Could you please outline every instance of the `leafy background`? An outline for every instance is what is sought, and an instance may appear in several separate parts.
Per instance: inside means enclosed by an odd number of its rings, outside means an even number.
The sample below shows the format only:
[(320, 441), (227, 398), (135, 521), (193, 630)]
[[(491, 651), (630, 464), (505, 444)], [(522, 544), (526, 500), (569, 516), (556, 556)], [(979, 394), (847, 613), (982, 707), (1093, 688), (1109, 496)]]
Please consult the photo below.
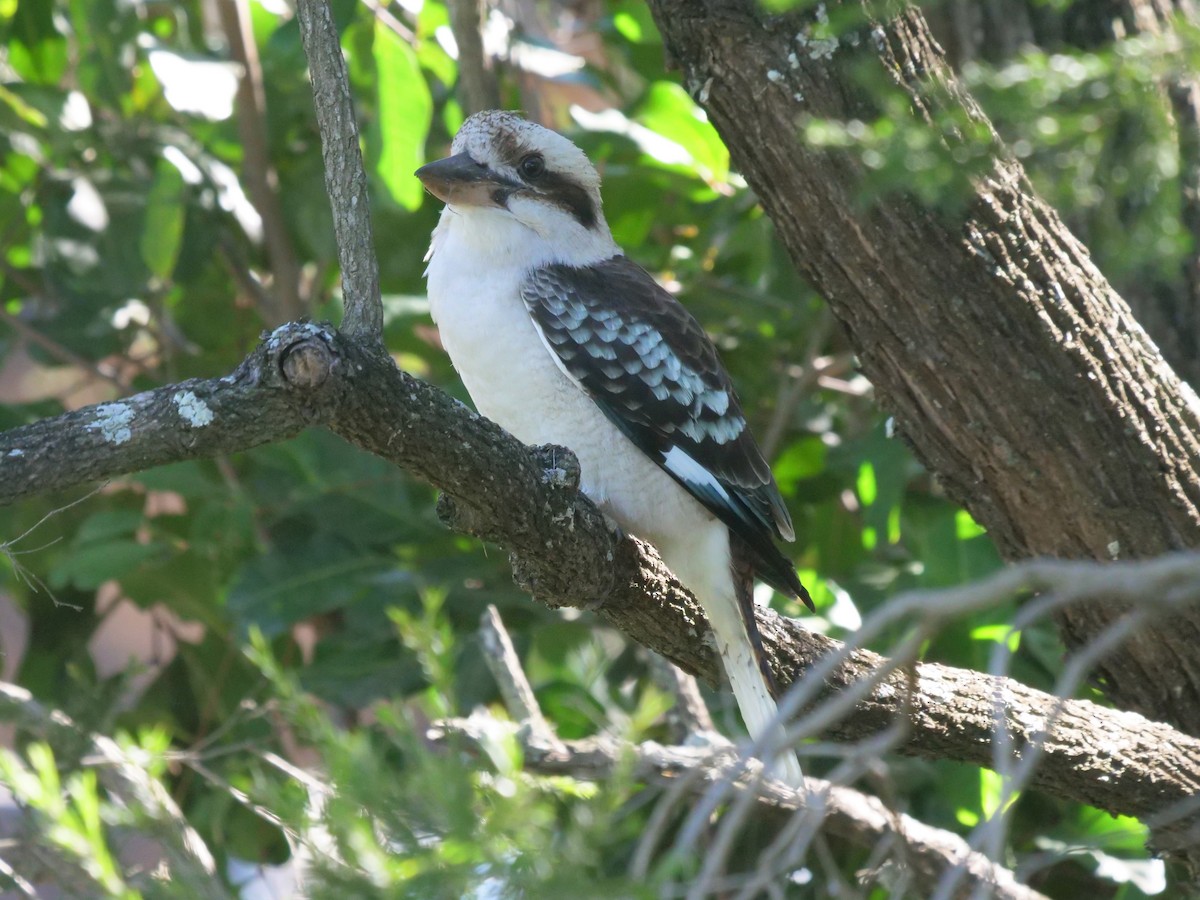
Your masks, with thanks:
[[(0, 511), (5, 578), (0, 606), (0, 672), (91, 731), (115, 735), (146, 758), (229, 872), (310, 852), (316, 895), (479, 896), (646, 895), (696, 869), (697, 858), (661, 854), (648, 882), (630, 883), (625, 873), (654, 807), (654, 794), (627, 775), (602, 784), (525, 775), (515, 743), (494, 746), (483, 760), (430, 749), (423, 736), (430, 720), (484, 706), (505, 715), (475, 636), (486, 603), (500, 608), (548, 716), (564, 738), (609, 731), (630, 739), (661, 738), (668, 697), (655, 685), (648, 656), (590, 618), (547, 611), (513, 588), (505, 555), (437, 524), (432, 490), (322, 432), (232, 458), (175, 465), (107, 483), (88, 495), (43, 496)], [(283, 0), (246, 3), (263, 77), (265, 113), (259, 118), (282, 217), (256, 210), (236, 98), (237, 73), (215, 3), (0, 0), (0, 428), (181, 379), (229, 372), (288, 308), (335, 322), (340, 314), (335, 250), (299, 27)], [(484, 39), (499, 54), (503, 101), (571, 134), (602, 170), (607, 217), (618, 241), (698, 315), (720, 346), (797, 524), (794, 558), (819, 607), (806, 623), (840, 637), (901, 590), (963, 584), (1000, 565), (986, 534), (942, 493), (890, 429), (823, 302), (795, 273), (705, 115), (664, 71), (661, 41), (641, 3), (609, 0), (572, 6), (515, 4), (491, 15)], [(1064, 213), (1118, 289), (1178, 297), (1190, 241), (1180, 222), (1179, 152), (1160, 81), (1185, 59), (1156, 42), (1131, 38), (1091, 49), (1028, 46), (1006, 59), (959, 59), (963, 76), (1046, 197)], [(463, 116), (447, 8), (436, 0), (387, 4), (333, 0), (362, 124), (385, 301), (387, 342), (400, 365), (467, 400), (437, 342), (424, 295), (422, 258), (439, 210), (410, 172), (444, 152)], [(113, 804), (73, 748), (10, 738), (0, 780), (43, 828), (42, 878), (86, 896), (171, 892), (131, 872), (117, 837), (149, 814)], [(1051, 896), (1137, 897), (1162, 890), (1162, 867), (1146, 858), (1139, 823), (1029, 792), (1010, 809), (1007, 860)], [(856, 148), (882, 191), (904, 188), (949, 204), (962, 166), (885, 97), (873, 122), (808, 122), (807, 139)], [(876, 774), (894, 805), (933, 825), (964, 833), (997, 810), (1001, 789), (994, 774), (958, 764), (889, 758)], [(1010, 634), (1011, 606), (953, 624), (924, 648), (924, 659), (984, 669), (997, 640), (1017, 645), (1011, 675), (1051, 690), (1063, 653), (1049, 624)], [(824, 870), (795, 872), (796, 891), (846, 892), (867, 854), (831, 838)], [(274, 228), (300, 267), (293, 307), (282, 303), (263, 235)], [(723, 730), (740, 730), (730, 697), (705, 694)], [(282, 758), (320, 773), (329, 795), (276, 764)], [(749, 832), (739, 858), (752, 866), (756, 836)]]

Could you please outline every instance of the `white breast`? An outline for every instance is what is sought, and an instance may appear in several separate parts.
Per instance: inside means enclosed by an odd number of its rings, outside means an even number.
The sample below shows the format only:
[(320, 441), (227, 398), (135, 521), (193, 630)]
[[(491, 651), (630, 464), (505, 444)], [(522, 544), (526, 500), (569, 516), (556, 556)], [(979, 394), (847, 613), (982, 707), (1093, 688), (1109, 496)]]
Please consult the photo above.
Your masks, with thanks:
[(455, 220), (449, 212), (435, 233), (427, 275), (431, 310), (444, 346), (479, 412), (504, 427), (525, 444), (564, 444), (577, 454), (581, 467), (581, 488), (629, 531), (653, 542), (674, 569), (672, 547), (695, 537), (692, 528), (711, 517), (691, 496), (625, 437), (575, 382), (564, 373), (542, 341), (518, 291), (527, 270), (550, 260), (530, 259), (528, 246), (506, 240), (503, 232), (479, 241), (480, 229)]

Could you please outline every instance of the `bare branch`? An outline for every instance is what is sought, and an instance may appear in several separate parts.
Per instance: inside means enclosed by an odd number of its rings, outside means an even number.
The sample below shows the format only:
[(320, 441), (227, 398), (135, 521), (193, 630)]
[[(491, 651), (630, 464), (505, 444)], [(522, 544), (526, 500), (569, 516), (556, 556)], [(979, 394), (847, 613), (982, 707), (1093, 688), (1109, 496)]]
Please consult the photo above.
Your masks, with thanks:
[[(668, 787), (682, 786), (692, 797), (709, 793), (748, 795), (758, 813), (773, 818), (781, 828), (797, 816), (868, 849), (885, 841), (903, 844), (903, 858), (911, 887), (919, 896), (931, 893), (945, 873), (959, 870), (968, 889), (985, 890), (991, 897), (1033, 900), (1044, 896), (1017, 882), (1012, 873), (970, 849), (960, 837), (890, 810), (880, 801), (850, 788), (809, 777), (803, 794), (776, 782), (763, 780), (757, 764), (724, 750), (714, 753), (710, 748), (667, 747), (652, 743), (633, 745), (603, 737), (577, 741), (560, 741), (560, 750), (546, 755), (535, 746), (526, 746), (526, 766), (533, 772), (602, 781), (611, 777), (632, 757), (635, 777)], [(511, 729), (511, 725), (483, 714), (436, 723), (429, 735), (432, 740), (445, 740), (451, 736), (464, 737), (479, 745), (491, 740), (497, 730)]]
[(669, 726), (673, 728), (677, 743), (687, 743), (699, 740), (708, 740), (717, 733), (711, 715), (702, 695), (696, 678), (657, 654), (651, 654), (652, 670), (656, 681), (666, 689), (675, 699), (673, 706), (666, 714)]
[[(720, 665), (705, 640), (708, 626), (698, 606), (647, 545), (631, 537), (615, 539), (598, 509), (577, 490), (578, 465), (563, 448), (529, 448), (438, 390), (398, 370), (388, 356), (311, 325), (279, 328), (229, 379), (189, 382), (0, 433), (0, 498), (11, 499), (162, 463), (225, 453), (295, 433), (308, 424), (328, 423), (334, 432), (447, 491), (438, 511), (456, 527), (513, 550), (518, 576), (537, 597), (550, 605), (597, 606), (600, 619), (685, 669), (715, 683), (720, 681)], [(992, 766), (996, 710), (1002, 711), (1012, 748), (1042, 745), (1043, 760), (1031, 776), (1030, 786), (1116, 812), (1145, 818), (1200, 792), (1200, 741), (1133, 713), (1109, 710), (1087, 701), (1063, 700), (1006, 678), (933, 664), (910, 665), (903, 654), (894, 661), (835, 641), (763, 609), (758, 620), (768, 655), (782, 685), (799, 683), (805, 706), (825, 690), (846, 696), (805, 716), (805, 726), (844, 742), (871, 739), (901, 721), (904, 753)], [(983, 583), (954, 591), (914, 593), (894, 600), (886, 621), (925, 621), (927, 629), (1029, 590), (1052, 591), (1074, 606), (1137, 600), (1148, 608), (1168, 601), (1180, 609), (1200, 594), (1196, 557), (1180, 556), (1150, 563), (1101, 566), (1044, 561), (1016, 566)], [(1163, 850), (1185, 845), (1195, 825), (1189, 818), (1161, 837)], [(869, 640), (874, 619), (857, 640)]]
[(192, 896), (224, 900), (229, 897), (217, 877), (214, 859), (198, 833), (191, 827), (166, 788), (147, 773), (143, 764), (130, 758), (111, 738), (98, 735), (85, 735), (62, 711), (45, 709), (25, 688), (0, 681), (0, 721), (9, 721), (45, 738), (73, 744), (82, 741), (85, 762), (96, 767), (101, 783), (130, 808), (141, 810), (149, 816), (154, 827), (146, 833), (161, 843), (172, 864), (172, 880), (186, 886)]
[(312, 82), (317, 119), (321, 131), (326, 187), (330, 197), (341, 268), (345, 311), (342, 328), (348, 336), (382, 338), (383, 320), (377, 260), (374, 251), (366, 173), (363, 167), (357, 126), (346, 68), (336, 27), (327, 0), (297, 0), (296, 9)]
[[(0, 497), (8, 499), (169, 461), (240, 449), (297, 432), (308, 423), (325, 421), (349, 439), (447, 490), (442, 512), (459, 526), (516, 551), (519, 570), (537, 595), (549, 603), (587, 606), (603, 600), (600, 616), (615, 627), (698, 675), (717, 681), (719, 666), (704, 638), (708, 626), (695, 603), (649, 549), (631, 537), (615, 542), (598, 510), (576, 490), (577, 464), (562, 448), (529, 449), (437, 390), (397, 370), (388, 357), (361, 349), (313, 326), (279, 329), (230, 379), (192, 382), (85, 409), (0, 435)], [(783, 685), (811, 672), (805, 691), (847, 691), (851, 697), (807, 724), (842, 741), (860, 741), (885, 730), (899, 718), (909, 730), (900, 751), (995, 766), (992, 753), (997, 705), (1001, 706), (1012, 747), (1041, 746), (1044, 758), (1029, 780), (1032, 786), (1116, 812), (1147, 817), (1200, 791), (1200, 742), (1139, 716), (1044, 694), (1009, 679), (927, 663), (906, 669), (868, 651), (856, 649), (838, 658), (840, 644), (763, 610), (759, 621), (769, 657)], [(1195, 558), (1179, 557), (1141, 566), (1093, 568), (1087, 565), (1041, 562), (1012, 569), (987, 582), (957, 591), (913, 594), (892, 603), (888, 619), (933, 621), (978, 610), (1023, 590), (1052, 590), (1098, 603), (1116, 596), (1171, 597), (1180, 604), (1200, 592)], [(1176, 823), (1173, 837), (1157, 836), (1165, 850), (1184, 844), (1195, 825)], [(1105, 746), (1104, 756), (1085, 751)], [(859, 640), (870, 639), (870, 622)]]
[(558, 739), (544, 717), (505, 627), (495, 606), (489, 604), (482, 618), (479, 632), (488, 667), (497, 681), (502, 696), (510, 712), (522, 726), (529, 730), (528, 740), (534, 741), (543, 746), (553, 745)]
[(500, 107), (500, 98), (496, 75), (483, 46), (481, 29), (486, 17), (486, 4), (481, 0), (448, 0), (451, 27), (458, 50), (459, 97), (467, 114)]
[[(283, 366), (296, 359), (322, 358), (327, 368), (334, 362), (326, 339), (334, 334), (309, 325), (281, 327), (231, 375), (218, 379), (195, 379), (141, 393), (118, 401), (90, 406), (10, 430), (0, 435), (0, 503), (10, 503), (21, 497), (63, 489), (180, 460), (207, 458), (293, 437), (314, 421), (311, 403), (319, 393), (309, 385), (298, 386), (287, 379)], [(294, 392), (302, 387), (308, 394), (298, 398)]]
[[(1003, 146), (981, 110), (950, 72), (915, 3), (838, 3), (839, 19), (850, 26), (830, 35), (818, 18), (817, 4), (800, 5), (792, 15), (768, 18), (752, 0), (651, 0), (650, 7), (686, 88), (703, 105), (740, 171), (761, 199), (798, 269), (820, 291), (851, 339), (864, 373), (918, 456), (952, 498), (970, 510), (1009, 560), (1039, 555), (1081, 559), (1147, 558), (1200, 544), (1200, 403), (1167, 364), (1060, 217), (1034, 193), (1018, 161)], [(1099, 676), (1113, 701), (1200, 736), (1200, 608), (1154, 624), (1103, 661)], [(903, 127), (921, 130), (962, 176), (958, 191), (939, 190), (940, 203), (899, 182), (880, 191), (859, 147), (820, 147), (805, 140), (804, 121), (862, 122), (883, 115), (881, 96), (901, 102), (915, 114)], [(1081, 646), (1126, 612), (1126, 605), (1084, 604), (1059, 613), (1060, 634), (1069, 648)], [(950, 161), (960, 155), (976, 162), (965, 170)]]

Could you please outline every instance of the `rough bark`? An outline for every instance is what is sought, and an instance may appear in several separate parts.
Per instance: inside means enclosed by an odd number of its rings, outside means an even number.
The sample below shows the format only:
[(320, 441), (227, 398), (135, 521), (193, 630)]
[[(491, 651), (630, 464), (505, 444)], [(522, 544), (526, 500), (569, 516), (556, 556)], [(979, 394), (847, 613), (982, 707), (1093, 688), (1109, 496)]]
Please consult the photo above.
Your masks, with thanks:
[[(968, 508), (1009, 560), (1038, 555), (1084, 559), (1143, 558), (1195, 545), (1200, 535), (1200, 476), (1196, 470), (1200, 402), (1181, 383), (1060, 219), (1033, 193), (1020, 167), (996, 142), (995, 160), (956, 210), (930, 208), (903, 191), (864, 197), (865, 170), (852, 153), (808, 146), (799, 136), (808, 117), (845, 120), (872, 116), (872, 98), (852, 71), (870, 67), (906, 94), (918, 119), (932, 124), (944, 114), (987, 126), (985, 117), (954, 80), (918, 11), (891, 3), (892, 19), (869, 22), (855, 37), (815, 46), (805, 17), (766, 20), (742, 0), (652, 0), (652, 11), (687, 86), (704, 107), (773, 220), (796, 265), (821, 292), (849, 333), (863, 368), (904, 436), (954, 499)], [(1120, 705), (1200, 735), (1200, 612), (1193, 610), (1149, 627), (1105, 660), (1099, 670), (1106, 692)], [(1084, 645), (1129, 608), (1116, 602), (1077, 607), (1060, 613), (1060, 630), (1069, 648)], [(941, 138), (950, 145), (961, 139), (948, 129)]]
[(344, 308), (342, 327), (350, 335), (379, 337), (382, 331), (383, 313), (380, 297), (378, 266), (373, 244), (366, 173), (363, 167), (357, 127), (347, 71), (329, 4), (323, 0), (298, 0), (296, 10), (312, 83), (316, 114), (321, 134), (326, 187), (330, 197), (342, 276)]
[(0, 436), (0, 503), (7, 504), (26, 496), (64, 489), (182, 460), (208, 458), (294, 437), (317, 419), (308, 394), (296, 395), (314, 385), (292, 383), (283, 368), (293, 352), (300, 358), (313, 352), (324, 353), (327, 345), (319, 337), (323, 330), (311, 325), (285, 325), (281, 327), (231, 374), (219, 379), (193, 379), (12, 429)]
[[(1171, 272), (1154, 272), (1149, 278), (1126, 274), (1118, 286), (1139, 321), (1180, 376), (1194, 387), (1200, 384), (1200, 138), (1200, 84), (1188, 64), (1177, 21), (1194, 28), (1197, 23), (1197, 5), (1191, 0), (1078, 0), (1064, 6), (1020, 0), (987, 0), (981, 3), (952, 0), (946, 3), (922, 3), (932, 30), (956, 70), (970, 60), (983, 60), (1001, 66), (1032, 44), (1049, 53), (1070, 52), (1103, 52), (1125, 38), (1148, 37), (1161, 44), (1161, 52), (1176, 53), (1176, 67), (1161, 79), (1161, 98), (1144, 98), (1151, 105), (1158, 99), (1174, 120), (1179, 158), (1179, 190), (1180, 224), (1193, 243), (1177, 279)], [(1144, 142), (1139, 113), (1122, 112), (1111, 133), (1103, 153), (1128, 159)], [(1073, 225), (1084, 228), (1083, 238), (1088, 241), (1086, 212)], [(1124, 218), (1137, 204), (1120, 204), (1118, 214)], [(1063, 210), (1070, 221), (1072, 211)]]

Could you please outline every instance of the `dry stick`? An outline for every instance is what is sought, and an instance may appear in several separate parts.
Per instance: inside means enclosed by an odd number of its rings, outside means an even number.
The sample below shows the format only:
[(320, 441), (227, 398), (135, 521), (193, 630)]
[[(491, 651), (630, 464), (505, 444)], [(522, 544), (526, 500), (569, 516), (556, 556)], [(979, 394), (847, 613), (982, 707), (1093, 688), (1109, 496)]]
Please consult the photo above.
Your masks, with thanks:
[[(560, 741), (561, 753), (544, 754), (536, 747), (527, 747), (526, 765), (531, 771), (601, 781), (611, 777), (631, 758), (635, 764), (635, 776), (667, 786), (684, 785), (692, 793), (700, 793), (715, 784), (726, 784), (728, 790), (753, 792), (759, 811), (768, 816), (789, 815), (798, 811), (798, 793), (778, 783), (746, 775), (746, 761), (728, 752), (712, 753), (685, 747), (666, 747), (651, 743), (634, 745), (602, 738), (579, 741)], [(972, 887), (989, 890), (994, 898), (1033, 900), (1044, 896), (1016, 882), (1011, 872), (970, 850), (961, 838), (887, 809), (878, 799), (819, 779), (809, 778), (810, 792), (824, 797), (825, 827), (834, 834), (868, 848), (894, 835), (905, 843), (915, 881), (931, 889), (943, 872), (962, 865)], [(500, 732), (511, 733), (511, 724), (479, 713), (468, 719), (452, 719), (436, 723), (429, 733), (430, 740), (444, 741), (453, 736), (465, 738), (480, 746)]]
[[(786, 804), (799, 811), (793, 820), (805, 818), (814, 832), (827, 815), (857, 820), (844, 836), (861, 841), (865, 834), (871, 836), (874, 844), (896, 833), (908, 842), (916, 826), (924, 830), (911, 851), (929, 865), (932, 852), (942, 860), (939, 874), (955, 872), (973, 882), (981, 878), (1002, 897), (1031, 897), (1039, 895), (1017, 884), (1011, 873), (968, 850), (960, 838), (887, 811), (886, 827), (880, 827), (879, 810), (886, 810), (882, 802), (823, 780), (809, 779), (808, 797), (820, 798), (815, 811), (797, 804), (799, 795), (780, 785), (771, 784), (765, 791), (789, 798)], [(511, 714), (529, 729), (523, 739), (529, 759), (536, 760), (534, 766), (572, 755), (571, 742), (560, 741), (546, 722), (497, 610), (490, 605), (481, 622), (481, 636), (487, 664), (497, 679)], [(702, 759), (697, 763), (694, 751), (688, 750), (688, 761), (678, 766), (685, 774), (674, 779), (693, 784), (714, 784), (708, 795), (726, 796), (730, 787), (739, 787), (738, 803), (749, 807), (752, 802), (761, 802), (761, 771), (749, 783), (749, 791), (743, 777), (745, 758), (738, 760), (718, 777), (709, 772), (698, 779), (687, 776), (695, 766), (707, 764)], [(726, 828), (689, 896), (703, 896), (718, 869), (711, 859), (724, 858), (731, 846), (736, 827)], [(644, 753), (646, 745), (630, 748), (604, 741), (588, 743), (588, 758), (594, 766), (596, 751), (606, 754), (605, 763), (613, 768), (623, 752)], [(486, 720), (477, 715), (470, 720), (477, 727)], [(672, 748), (656, 747), (654, 752), (670, 752)]]
[(557, 738), (544, 717), (506, 629), (495, 606), (490, 603), (482, 617), (479, 631), (485, 662), (496, 680), (507, 707), (521, 724), (529, 728), (531, 738), (547, 748), (553, 748), (557, 743)]

